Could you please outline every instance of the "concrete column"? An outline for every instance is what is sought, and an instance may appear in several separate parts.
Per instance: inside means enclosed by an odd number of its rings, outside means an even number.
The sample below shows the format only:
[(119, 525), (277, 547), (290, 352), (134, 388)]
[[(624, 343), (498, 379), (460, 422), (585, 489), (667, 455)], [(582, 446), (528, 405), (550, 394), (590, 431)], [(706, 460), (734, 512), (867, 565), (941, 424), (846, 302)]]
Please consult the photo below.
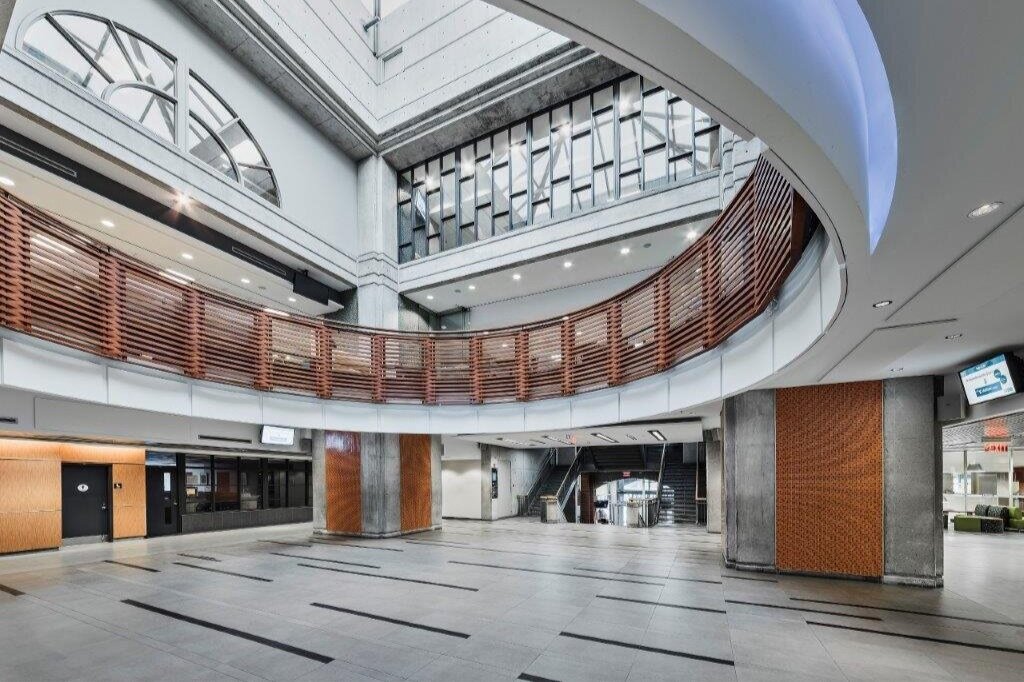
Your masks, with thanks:
[(359, 254), (358, 259), (359, 274), (357, 294), (358, 321), (361, 325), (392, 329), (399, 328), (399, 304), (397, 258), (397, 174), (380, 156), (371, 156), (359, 163), (357, 178), (357, 226)]
[(943, 578), (943, 532), (941, 524), (942, 488), (942, 460), (940, 427), (935, 414), (936, 397), (935, 381), (931, 376), (884, 380), (883, 416), (884, 420), (884, 581), (929, 586), (941, 586)]
[(719, 430), (706, 432), (705, 441), (706, 467), (707, 533), (721, 533), (724, 507), (723, 500), (723, 468), (722, 443), (720, 439), (716, 440), (710, 436)]
[(490, 521), (494, 518), (493, 503), (491, 495), (491, 470), (494, 465), (493, 446), (487, 445), (481, 445), (481, 458), (480, 462), (481, 472), (481, 519)]
[(725, 557), (727, 566), (757, 570), (774, 570), (776, 557), (775, 534), (775, 491), (776, 471), (775, 394), (774, 390), (755, 390), (725, 400), (723, 411), (725, 498)]
[(442, 437), (434, 434), (431, 438), (431, 473), (432, 501), (431, 522), (433, 526), (440, 527), (442, 523), (442, 460), (443, 448)]
[(361, 433), (361, 470), (362, 526), (364, 535), (375, 537), (385, 537), (399, 534), (401, 530), (401, 490), (399, 436), (395, 434)]
[(326, 470), (325, 451), (326, 439), (324, 430), (312, 430), (312, 479), (313, 509), (313, 528), (322, 530), (326, 528)]

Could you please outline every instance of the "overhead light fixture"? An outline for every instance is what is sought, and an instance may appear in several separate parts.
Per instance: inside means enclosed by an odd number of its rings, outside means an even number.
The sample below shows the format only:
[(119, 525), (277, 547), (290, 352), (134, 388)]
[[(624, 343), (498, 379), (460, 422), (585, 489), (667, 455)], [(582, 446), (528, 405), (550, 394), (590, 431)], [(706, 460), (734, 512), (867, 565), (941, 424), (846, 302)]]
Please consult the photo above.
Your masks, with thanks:
[(561, 361), (562, 357), (561, 354), (555, 353), (550, 356), (551, 360), (556, 361)]
[(521, 279), (521, 274), (519, 273), (513, 273), (512, 275), (512, 279), (516, 281), (522, 280)]
[(429, 293), (426, 297), (427, 300), (434, 300), (434, 296), (430, 294)]
[(240, 282), (245, 285), (247, 285), (251, 283), (250, 279), (244, 277), (240, 279)]
[(564, 261), (563, 264), (563, 268), (567, 268), (565, 269), (571, 268), (573, 264), (572, 261)]
[(0, 185), (7, 187), (13, 187), (16, 183), (11, 178), (4, 176), (0, 176)]
[(955, 333), (953, 334), (947, 335), (946, 334), (945, 339), (950, 341), (962, 339), (963, 335), (962, 333)]
[(871, 305), (875, 308), (880, 309), (886, 307), (892, 304), (894, 302), (891, 300), (880, 300)]
[(665, 442), (668, 440), (661, 431), (656, 429), (648, 430), (648, 433), (657, 440), (661, 442)]
[(103, 227), (110, 228), (114, 228), (115, 224), (112, 220), (108, 219), (103, 219), (99, 222)]
[(628, 255), (631, 251), (630, 247), (626, 246), (620, 248), (620, 254), (623, 255)]
[(698, 235), (696, 231), (692, 229), (690, 229), (686, 235), (688, 240), (692, 241), (696, 239)]
[(640, 348), (644, 345), (644, 341), (642, 340), (637, 340), (639, 341), (634, 342), (633, 346), (636, 350)]
[(468, 285), (468, 290), (473, 291), (477, 290), (476, 289), (476, 286), (472, 284)]
[(983, 204), (968, 213), (968, 218), (978, 218), (994, 212), (1000, 208), (1004, 203), (1000, 201), (996, 201)]
[(289, 313), (270, 308), (264, 308), (264, 312), (278, 316), (285, 317), (290, 317)]
[(186, 274), (180, 272), (173, 269), (166, 268), (163, 274), (169, 278), (178, 281), (181, 283), (195, 282), (194, 278)]
[(638, 437), (636, 435), (627, 433), (627, 437), (631, 440), (636, 441), (638, 440)]
[(183, 192), (180, 192), (176, 195), (175, 202), (178, 206), (182, 208), (186, 208), (191, 205), (192, 199), (188, 194)]
[(599, 432), (589, 434), (592, 436), (606, 442), (617, 444), (618, 441), (604, 434)]
[(896, 373), (901, 372), (902, 372), (904, 368), (902, 367), (893, 367), (895, 368), (890, 368), (890, 372)]
[(186, 252), (182, 252), (181, 255), (182, 259), (190, 261), (194, 259), (194, 256), (190, 253)]

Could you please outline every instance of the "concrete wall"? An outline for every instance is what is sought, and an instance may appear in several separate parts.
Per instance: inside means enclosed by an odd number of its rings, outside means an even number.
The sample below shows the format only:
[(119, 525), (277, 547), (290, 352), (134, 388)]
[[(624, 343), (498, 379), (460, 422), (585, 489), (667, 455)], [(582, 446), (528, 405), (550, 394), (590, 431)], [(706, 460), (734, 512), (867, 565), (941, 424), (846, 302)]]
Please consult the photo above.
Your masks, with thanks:
[(727, 565), (746, 568), (772, 570), (775, 565), (775, 396), (774, 390), (754, 390), (725, 400), (723, 410), (724, 456), (726, 511), (725, 556)]
[(724, 475), (723, 464), (723, 449), (721, 440), (705, 440), (706, 466), (707, 533), (722, 533), (722, 524), (724, 513), (723, 480)]
[(884, 569), (887, 581), (918, 582), (926, 585), (941, 584), (943, 571), (943, 533), (941, 524), (942, 460), (940, 427), (935, 417), (935, 381), (931, 376), (885, 380), (884, 386), (883, 416), (884, 420)]
[[(106, 17), (128, 26), (175, 56), (186, 67), (191, 68), (236, 111), (264, 151), (276, 174), (282, 199), (280, 209), (263, 200), (178, 147), (164, 141), (137, 126), (92, 95), (18, 49), (18, 39), (27, 21), (42, 11), (67, 8), (70, 4), (45, 0), (19, 0), (4, 45), (0, 84), (0, 96), (68, 135), (85, 147), (92, 147), (150, 178), (163, 189), (168, 186), (190, 192), (198, 201), (261, 236), (293, 250), (320, 267), (349, 279), (351, 258), (356, 252), (356, 168), (354, 162), (296, 113), (292, 107), (257, 78), (168, 0), (81, 0), (72, 4), (74, 9)], [(2, 119), (17, 129), (16, 123), (6, 111)]]

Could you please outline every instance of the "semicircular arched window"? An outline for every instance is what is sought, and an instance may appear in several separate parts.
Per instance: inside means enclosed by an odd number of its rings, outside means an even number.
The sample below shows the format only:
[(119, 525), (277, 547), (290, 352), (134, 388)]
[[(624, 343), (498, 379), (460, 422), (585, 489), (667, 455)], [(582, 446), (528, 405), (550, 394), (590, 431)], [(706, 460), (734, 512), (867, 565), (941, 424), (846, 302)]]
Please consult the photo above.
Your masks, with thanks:
[(177, 93), (177, 60), (164, 50), (127, 28), (107, 19), (80, 12), (62, 10), (43, 14), (36, 18), (24, 34), (22, 48), (36, 59), (92, 93), (120, 113), (167, 142), (186, 147), (191, 154), (273, 204), (280, 205), (280, 195), (275, 175), (262, 150), (238, 115), (200, 77), (188, 72), (188, 128), (179, 135), (177, 113), (180, 103)]

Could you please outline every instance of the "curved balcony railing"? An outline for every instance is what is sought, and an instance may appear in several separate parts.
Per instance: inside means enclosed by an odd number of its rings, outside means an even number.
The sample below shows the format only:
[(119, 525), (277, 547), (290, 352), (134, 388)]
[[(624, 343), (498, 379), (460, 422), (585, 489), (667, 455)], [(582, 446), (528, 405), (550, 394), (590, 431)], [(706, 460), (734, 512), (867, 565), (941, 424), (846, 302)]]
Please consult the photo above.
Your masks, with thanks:
[(715, 347), (766, 308), (802, 253), (810, 212), (792, 188), (763, 157), (728, 207), (701, 238), (655, 274), (613, 298), (554, 320), (488, 331), (411, 333), (363, 328), (263, 309), (192, 285), (91, 240), (46, 213), (0, 191), (0, 255), (0, 323), (9, 329), (110, 359), (156, 368), (193, 378), (256, 389), (355, 401), (441, 405), (496, 403), (568, 396), (622, 384), (655, 374)]

